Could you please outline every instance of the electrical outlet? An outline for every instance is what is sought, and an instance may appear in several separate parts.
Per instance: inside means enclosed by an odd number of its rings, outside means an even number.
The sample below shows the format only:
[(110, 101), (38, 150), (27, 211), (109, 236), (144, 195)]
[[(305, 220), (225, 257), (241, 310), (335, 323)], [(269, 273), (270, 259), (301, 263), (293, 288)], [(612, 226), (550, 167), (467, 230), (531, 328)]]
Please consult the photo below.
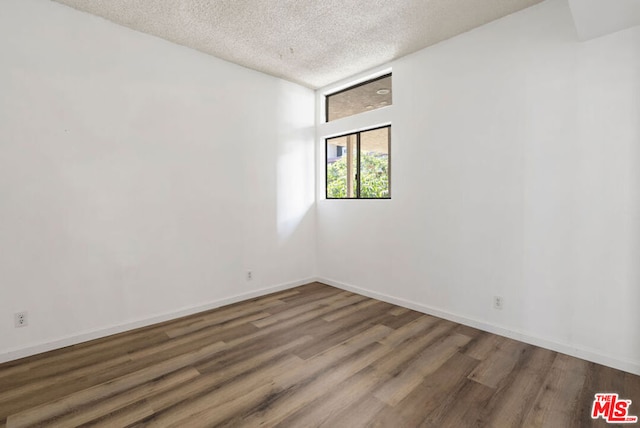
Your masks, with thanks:
[(19, 312), (14, 314), (14, 326), (17, 328), (22, 327), (26, 327), (28, 324), (28, 312), (24, 311), (25, 312)]
[(503, 307), (503, 298), (500, 296), (494, 296), (493, 301), (493, 305), (494, 309), (501, 310)]
[(247, 281), (251, 281), (253, 277), (252, 271), (250, 270), (248, 270), (246, 274), (246, 277)]

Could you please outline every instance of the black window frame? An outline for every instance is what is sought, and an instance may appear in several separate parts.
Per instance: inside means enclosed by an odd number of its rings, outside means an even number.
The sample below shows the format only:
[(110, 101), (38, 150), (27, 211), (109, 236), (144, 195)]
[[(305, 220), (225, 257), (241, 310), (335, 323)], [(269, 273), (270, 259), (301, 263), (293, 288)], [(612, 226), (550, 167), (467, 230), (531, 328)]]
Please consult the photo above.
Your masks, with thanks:
[[(325, 158), (325, 199), (330, 200), (391, 200), (392, 193), (391, 190), (392, 181), (391, 172), (391, 124), (384, 125), (357, 131), (353, 131), (325, 138), (325, 146), (324, 150)], [(387, 128), (388, 136), (388, 154), (387, 158), (388, 178), (388, 197), (364, 198), (360, 196), (361, 188), (361, 176), (360, 172), (361, 160), (361, 152), (360, 148), (361, 138), (361, 133), (377, 130)], [(346, 137), (351, 135), (356, 135), (356, 155), (357, 153), (356, 167), (357, 193), (355, 197), (345, 197), (343, 198), (329, 197), (328, 192), (328, 156), (327, 158), (329, 140), (337, 138)]]
[[(392, 72), (390, 72), (385, 74), (348, 87), (332, 93), (325, 94), (325, 123), (330, 123), (329, 118), (329, 101), (330, 97), (337, 95), (371, 83), (387, 78), (392, 78)], [(360, 112), (355, 114), (361, 114)], [(341, 118), (334, 120), (340, 120)], [(347, 117), (352, 117), (350, 116), (344, 116)]]

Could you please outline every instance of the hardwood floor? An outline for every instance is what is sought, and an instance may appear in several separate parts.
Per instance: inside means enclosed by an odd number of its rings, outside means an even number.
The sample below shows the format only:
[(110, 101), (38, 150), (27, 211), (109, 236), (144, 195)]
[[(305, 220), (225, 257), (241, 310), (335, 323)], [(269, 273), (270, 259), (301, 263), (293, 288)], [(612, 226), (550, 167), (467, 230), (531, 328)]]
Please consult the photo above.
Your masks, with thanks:
[(0, 365), (0, 426), (117, 426), (184, 427), (212, 426), (347, 427), (462, 427), (481, 426), (504, 427), (567, 427), (610, 426), (601, 419), (594, 422), (589, 416), (595, 392), (617, 392), (621, 398), (633, 400), (629, 413), (640, 416), (640, 377), (320, 284), (315, 283), (172, 321)]

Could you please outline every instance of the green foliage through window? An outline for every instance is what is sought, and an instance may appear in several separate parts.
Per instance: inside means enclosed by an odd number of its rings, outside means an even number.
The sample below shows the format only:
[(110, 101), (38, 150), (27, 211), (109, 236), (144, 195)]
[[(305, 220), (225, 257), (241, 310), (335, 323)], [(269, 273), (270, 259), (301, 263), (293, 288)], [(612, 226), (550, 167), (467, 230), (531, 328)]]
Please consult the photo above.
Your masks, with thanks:
[[(361, 160), (360, 198), (389, 198), (389, 190), (388, 156), (372, 153), (361, 153), (360, 162)], [(347, 181), (347, 168), (346, 157), (343, 157), (327, 166), (327, 197), (332, 198), (346, 198)]]

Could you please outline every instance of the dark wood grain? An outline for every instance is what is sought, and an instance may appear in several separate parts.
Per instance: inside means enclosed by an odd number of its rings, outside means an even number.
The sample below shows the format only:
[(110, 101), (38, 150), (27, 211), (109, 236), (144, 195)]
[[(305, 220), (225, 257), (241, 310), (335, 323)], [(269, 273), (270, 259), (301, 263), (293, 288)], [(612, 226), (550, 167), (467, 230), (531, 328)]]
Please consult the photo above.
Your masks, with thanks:
[(314, 283), (190, 316), (0, 365), (0, 427), (51, 426), (61, 427), (88, 426), (122, 427), (127, 426), (186, 427), (210, 426), (349, 427), (484, 427), (586, 427), (609, 426), (603, 421), (589, 418), (595, 392), (616, 392), (623, 398), (632, 400), (631, 413), (640, 416), (640, 377), (321, 284)]

